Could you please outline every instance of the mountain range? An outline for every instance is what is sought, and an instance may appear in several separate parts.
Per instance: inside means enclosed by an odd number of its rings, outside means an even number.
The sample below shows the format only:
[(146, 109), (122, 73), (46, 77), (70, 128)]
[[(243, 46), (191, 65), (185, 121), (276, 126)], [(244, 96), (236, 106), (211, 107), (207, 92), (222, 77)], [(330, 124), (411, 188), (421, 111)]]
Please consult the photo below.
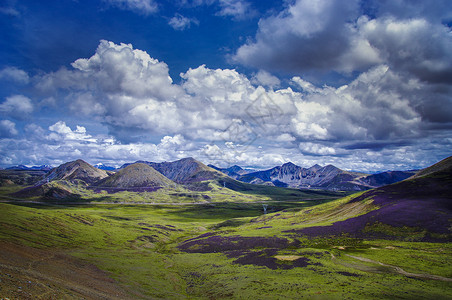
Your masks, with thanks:
[(248, 189), (238, 182), (271, 186), (301, 189), (313, 189), (337, 191), (360, 191), (382, 186), (400, 181), (414, 175), (416, 171), (390, 171), (371, 175), (361, 173), (344, 171), (332, 165), (328, 165), (323, 167), (317, 164), (309, 168), (304, 168), (289, 162), (267, 170), (257, 171), (242, 168), (236, 165), (225, 169), (219, 168), (212, 165), (208, 166), (192, 158), (185, 158), (171, 162), (157, 162), (139, 161), (129, 164), (125, 164), (115, 171), (107, 171), (91, 165), (80, 159), (75, 161), (66, 163), (48, 171), (44, 178), (37, 182), (36, 186), (40, 186), (53, 181), (66, 181), (92, 187), (116, 189), (151, 188), (158, 188), (171, 186), (182, 185), (189, 189), (199, 191), (205, 191), (210, 189), (209, 182), (215, 181), (219, 184), (234, 190)]
[(23, 170), (30, 171), (28, 170), (45, 171), (50, 171), (52, 168), (53, 167), (49, 165), (45, 165), (35, 166), (29, 167), (25, 165), (16, 165), (18, 166), (14, 166), (6, 168), (6, 170)]
[(340, 190), (351, 191), (360, 191), (382, 186), (400, 181), (414, 175), (417, 171), (389, 171), (376, 174), (367, 174), (356, 172), (351, 172), (342, 170), (332, 165), (328, 165), (323, 167), (317, 164), (309, 168), (303, 168), (290, 162), (267, 170), (251, 172), (250, 173), (238, 166), (233, 166), (229, 168), (220, 168), (210, 165), (213, 168), (239, 181), (255, 184), (262, 184), (286, 187), (308, 189)]

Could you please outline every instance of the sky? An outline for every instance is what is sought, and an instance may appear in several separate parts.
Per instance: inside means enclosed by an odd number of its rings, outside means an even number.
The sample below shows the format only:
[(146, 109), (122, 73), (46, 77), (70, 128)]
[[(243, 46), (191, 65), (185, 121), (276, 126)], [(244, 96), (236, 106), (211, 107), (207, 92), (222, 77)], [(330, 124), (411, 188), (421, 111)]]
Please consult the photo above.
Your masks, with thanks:
[(114, 166), (139, 160), (159, 162), (193, 157), (205, 163), (225, 167), (237, 164), (244, 167), (267, 168), (289, 162), (305, 167), (332, 164), (342, 169), (372, 173), (389, 170), (406, 170), (426, 167), (452, 154), (452, 6), (449, 0), (283, 0), (277, 1), (227, 0), (0, 0), (0, 168), (15, 165), (56, 165), (81, 158), (92, 164), (101, 163)]

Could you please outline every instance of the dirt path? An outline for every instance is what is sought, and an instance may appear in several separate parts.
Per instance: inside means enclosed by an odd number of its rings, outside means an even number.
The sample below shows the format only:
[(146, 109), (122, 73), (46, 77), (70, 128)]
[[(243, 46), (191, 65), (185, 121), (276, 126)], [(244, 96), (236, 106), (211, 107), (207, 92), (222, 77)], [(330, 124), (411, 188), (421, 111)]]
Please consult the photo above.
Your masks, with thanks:
[(399, 267), (382, 263), (381, 262), (362, 257), (345, 254), (345, 256), (351, 257), (351, 258), (365, 262), (367, 262), (381, 265), (382, 266), (388, 267), (392, 268), (395, 272), (408, 277), (412, 277), (426, 279), (440, 280), (441, 281), (452, 282), (451, 278), (444, 277), (436, 275), (424, 274), (411, 273), (406, 271)]
[(19, 299), (130, 299), (135, 297), (132, 297), (104, 272), (93, 265), (89, 264), (65, 254), (57, 251), (37, 249), (29, 247), (13, 244), (8, 242), (0, 241), (0, 298)]

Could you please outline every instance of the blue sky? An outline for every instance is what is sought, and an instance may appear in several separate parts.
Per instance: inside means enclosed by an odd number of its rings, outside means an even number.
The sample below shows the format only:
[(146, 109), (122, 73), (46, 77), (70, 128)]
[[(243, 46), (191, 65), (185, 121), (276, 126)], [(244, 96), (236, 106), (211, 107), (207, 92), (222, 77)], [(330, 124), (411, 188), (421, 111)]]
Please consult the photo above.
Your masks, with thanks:
[(273, 1), (227, 0), (100, 0), (96, 1), (70, 0), (49, 1), (3, 0), (0, 6), (0, 166), (47, 164), (55, 165), (80, 158), (92, 163), (116, 165), (137, 160), (170, 161), (189, 156), (221, 166), (238, 165), (265, 168), (291, 161), (302, 166), (333, 164), (345, 169), (373, 172), (392, 169), (413, 169), (427, 166), (450, 155), (452, 147), (452, 5), (447, 1), (396, 0), (368, 1), (311, 0)]

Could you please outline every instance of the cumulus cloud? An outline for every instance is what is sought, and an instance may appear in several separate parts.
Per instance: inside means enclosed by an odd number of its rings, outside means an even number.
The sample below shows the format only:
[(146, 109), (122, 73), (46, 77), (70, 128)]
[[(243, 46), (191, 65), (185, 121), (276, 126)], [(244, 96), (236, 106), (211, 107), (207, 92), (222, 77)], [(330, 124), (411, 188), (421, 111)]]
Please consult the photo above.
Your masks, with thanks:
[[(379, 61), (378, 53), (367, 43), (362, 42), (357, 38), (353, 39), (349, 38), (356, 35), (356, 28), (350, 24), (358, 15), (358, 1), (354, 0), (345, 2), (336, 0), (313, 1), (309, 0), (299, 0), (278, 15), (259, 20), (259, 28), (254, 41), (249, 42), (239, 48), (234, 56), (234, 60), (243, 64), (269, 70), (279, 69), (292, 71), (321, 70), (332, 70), (349, 71), (355, 69), (363, 69)], [(354, 57), (353, 61), (349, 56)]]
[(336, 154), (336, 150), (334, 148), (315, 143), (305, 142), (307, 143), (300, 143), (299, 147), (302, 152), (305, 153), (315, 155), (334, 155)]
[[(446, 127), (451, 118), (448, 114), (452, 109), (448, 89), (435, 89), (410, 74), (396, 72), (388, 65), (382, 64), (364, 72), (348, 84), (338, 88), (326, 86), (318, 87), (296, 75), (291, 79), (292, 88), (273, 89), (280, 81), (268, 72), (260, 71), (251, 79), (233, 69), (211, 69), (203, 65), (180, 74), (182, 83), (174, 84), (168, 74), (168, 66), (129, 44), (116, 44), (102, 40), (96, 52), (91, 58), (76, 60), (72, 65), (73, 69), (64, 69), (41, 76), (36, 82), (39, 89), (52, 95), (61, 90), (66, 91), (65, 103), (72, 111), (90, 116), (108, 126), (110, 133), (123, 142), (129, 143), (141, 140), (148, 135), (174, 135), (181, 134), (191, 140), (201, 140), (213, 144), (217, 143), (232, 142), (236, 145), (247, 145), (258, 139), (264, 139), (289, 143), (339, 141), (348, 142), (347, 147), (352, 147), (351, 140), (357, 145), (367, 145), (362, 142), (407, 139), (429, 134), (429, 124), (441, 124)], [(429, 102), (427, 97), (433, 95), (437, 98)], [(313, 26), (312, 31), (321, 25)]]
[(116, 44), (106, 41), (101, 41), (94, 55), (89, 58), (79, 59), (72, 63), (73, 69), (60, 69), (59, 71), (43, 75), (37, 81), (37, 88), (43, 93), (53, 95), (60, 90), (69, 92), (66, 97), (69, 107), (75, 112), (97, 117), (103, 121), (114, 131), (118, 131), (122, 128), (137, 129), (152, 131), (163, 131), (174, 132), (180, 129), (181, 123), (175, 103), (176, 99), (183, 98), (184, 92), (178, 85), (174, 85), (168, 71), (168, 66), (164, 63), (152, 58), (144, 51), (135, 49), (129, 44)]
[(380, 55), (393, 69), (406, 71), (425, 81), (452, 83), (452, 58), (450, 54), (452, 51), (452, 39), (450, 29), (440, 24), (431, 24), (427, 20), (419, 18), (417, 19), (397, 20), (392, 18), (376, 19), (370, 20), (363, 16), (358, 22), (360, 32), (374, 48), (378, 49)]
[(95, 143), (97, 139), (93, 139), (92, 136), (86, 133), (86, 128), (82, 126), (77, 125), (75, 130), (73, 130), (62, 121), (58, 121), (58, 122), (48, 127), (51, 132), (47, 137), (48, 140), (61, 142), (62, 141), (71, 141), (88, 142)]
[(0, 137), (3, 138), (7, 138), (12, 137), (18, 134), (18, 132), (15, 126), (15, 123), (10, 121), (11, 120), (1, 120), (0, 123)]
[(148, 14), (154, 13), (158, 11), (158, 7), (157, 3), (153, 0), (103, 0), (113, 6), (115, 6), (121, 9), (128, 10), (135, 12), (139, 14), (150, 15)]
[(272, 88), (280, 86), (281, 82), (276, 76), (274, 76), (268, 72), (263, 70), (259, 70), (253, 77), (252, 79), (252, 83), (255, 84), (264, 86)]
[(28, 97), (21, 95), (15, 95), (6, 98), (4, 102), (0, 104), (0, 113), (5, 114), (11, 117), (18, 119), (22, 119), (26, 118), (28, 114), (32, 112), (34, 108), (32, 102)]
[(354, 141), (365, 140), (389, 140), (399, 138), (412, 138), (420, 134), (422, 117), (421, 112), (415, 109), (419, 100), (416, 96), (416, 92), (419, 88), (419, 82), (415, 80), (407, 82), (405, 78), (390, 71), (387, 66), (382, 65), (362, 74), (348, 85), (336, 89), (328, 86), (320, 89), (303, 81), (302, 86), (309, 92), (304, 95), (302, 101), (297, 102), (298, 113), (292, 120), (292, 125), (295, 132), (302, 139)]
[(24, 71), (15, 67), (7, 67), (1, 70), (0, 71), (0, 79), (4, 79), (12, 81), (19, 83), (26, 84), (29, 82), (29, 75)]
[[(238, 49), (233, 59), (242, 64), (268, 70), (282, 70), (294, 73), (314, 71), (329, 72), (333, 70), (340, 72), (364, 71), (375, 65), (386, 64), (396, 71), (406, 71), (423, 80), (434, 82), (450, 82), (452, 71), (452, 65), (450, 53), (452, 49), (452, 40), (449, 27), (443, 24), (451, 21), (452, 13), (449, 5), (444, 1), (435, 2), (435, 6), (421, 1), (373, 1), (369, 6), (375, 9), (373, 18), (363, 15), (358, 1), (323, 0), (319, 1), (305, 0), (298, 0), (281, 13), (260, 20), (258, 30), (254, 39), (249, 41)], [(407, 14), (411, 10), (413, 15)]]
[(198, 25), (199, 23), (198, 19), (190, 18), (185, 17), (180, 14), (176, 14), (175, 16), (170, 19), (168, 23), (173, 29), (177, 30), (182, 31), (191, 27), (191, 23), (192, 24)]

